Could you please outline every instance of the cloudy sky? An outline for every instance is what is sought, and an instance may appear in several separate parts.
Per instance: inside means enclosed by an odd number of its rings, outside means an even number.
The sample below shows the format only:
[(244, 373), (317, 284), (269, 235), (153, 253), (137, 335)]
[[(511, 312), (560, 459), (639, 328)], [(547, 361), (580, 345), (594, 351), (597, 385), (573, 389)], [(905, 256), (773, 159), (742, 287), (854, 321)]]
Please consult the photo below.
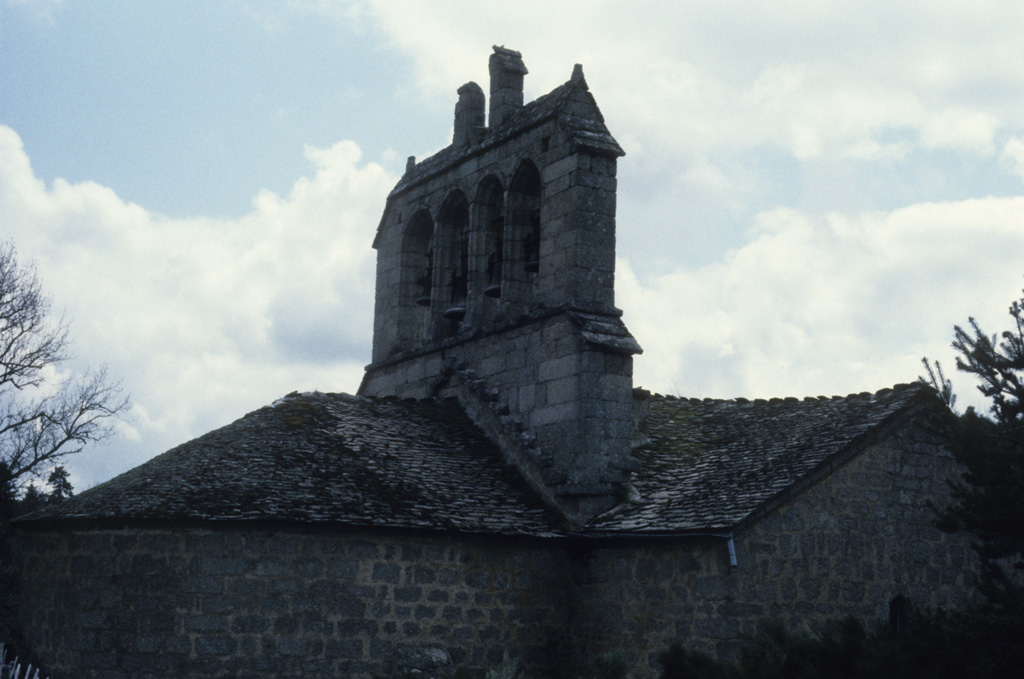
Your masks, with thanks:
[[(992, 333), (1007, 326), (1006, 309), (1024, 285), (1024, 4), (1017, 0), (862, 0), (858, 2), (697, 0), (481, 3), (468, 1), (258, 0), (0, 0), (0, 240), (13, 241), (23, 261), (34, 261), (45, 288), (70, 321), (77, 357), (61, 375), (105, 363), (132, 396), (134, 407), (109, 444), (92, 447), (69, 463), (77, 489), (86, 488), (294, 390), (355, 391), (370, 354), (374, 259), (370, 244), (385, 198), (411, 155), (423, 158), (449, 144), (456, 89), (471, 79), (487, 87), (487, 58), (496, 43), (522, 51), (527, 66), (526, 99), (533, 99), (565, 81), (579, 62), (612, 132), (628, 153), (619, 163), (617, 303), (645, 352), (635, 363), (635, 383), (657, 391), (706, 398), (830, 395), (873, 390), (916, 379), (924, 354), (952, 367), (951, 328), (973, 315)], [(963, 404), (975, 401), (970, 380), (956, 380)]]

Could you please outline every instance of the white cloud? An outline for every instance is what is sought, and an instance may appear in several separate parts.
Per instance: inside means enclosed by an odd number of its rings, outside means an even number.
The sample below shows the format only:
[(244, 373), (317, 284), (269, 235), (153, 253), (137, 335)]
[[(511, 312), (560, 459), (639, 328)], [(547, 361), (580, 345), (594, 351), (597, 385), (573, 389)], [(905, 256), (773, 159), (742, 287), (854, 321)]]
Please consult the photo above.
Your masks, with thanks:
[(888, 143), (880, 143), (873, 140), (851, 143), (840, 152), (841, 157), (860, 161), (871, 162), (899, 161), (906, 158), (911, 146), (906, 142)]
[[(470, 76), (485, 84), (487, 51), (492, 42), (522, 50), (528, 67), (527, 90), (539, 94), (568, 78), (567, 63), (582, 61), (601, 104), (614, 123), (658, 144), (644, 144), (647, 152), (752, 147), (767, 143), (792, 150), (798, 157), (810, 157), (875, 142), (881, 132), (913, 128), (925, 148), (955, 148), (987, 155), (996, 129), (1022, 123), (1019, 105), (1024, 103), (1024, 86), (1018, 76), (1024, 60), (1018, 45), (1024, 17), (1018, 2), (995, 2), (984, 8), (965, 2), (948, 2), (923, 14), (914, 6), (877, 0), (851, 6), (802, 3), (755, 5), (746, 2), (646, 3), (641, 4), (523, 2), (503, 5), (481, 5), (450, 1), (429, 3), (368, 2), (366, 8), (395, 47), (413, 57), (425, 93), (448, 95)], [(983, 82), (989, 96), (977, 96), (965, 109), (963, 92)]]
[[(625, 311), (626, 322), (646, 351), (636, 362), (636, 383), (661, 391), (676, 391), (688, 396), (755, 397), (827, 395), (869, 391), (914, 379), (921, 373), (920, 358), (925, 355), (951, 365), (952, 326), (974, 316), (993, 333), (1006, 325), (1005, 308), (1019, 296), (1024, 279), (1019, 253), (1024, 251), (1024, 198), (1002, 199), (991, 198), (944, 204), (921, 204), (886, 213), (814, 217), (787, 208), (761, 214), (753, 238), (721, 261), (694, 271), (678, 270), (643, 285), (637, 280), (632, 262), (620, 260), (617, 279), (618, 303)], [(973, 384), (958, 384), (966, 406), (974, 395)]]
[(947, 109), (927, 118), (922, 127), (922, 142), (927, 149), (948, 149), (968, 151), (980, 155), (990, 155), (993, 150), (993, 139), (998, 127), (998, 122), (995, 117), (982, 111), (957, 109)]
[(1014, 138), (1007, 141), (1003, 149), (1002, 158), (1009, 167), (1011, 172), (1017, 175), (1024, 181), (1024, 138)]
[(977, 197), (1005, 192), (1005, 173), (1016, 166), (995, 153), (1007, 138), (1024, 138), (1024, 53), (1018, 45), (1024, 27), (1024, 5), (1010, 0), (979, 5), (948, 0), (924, 12), (912, 4), (874, 0), (858, 3), (754, 3), (735, 1), (614, 3), (524, 1), (512, 4), (486, 5), (444, 0), (427, 4), (369, 0), (361, 5), (392, 50), (407, 55), (417, 76), (418, 95), (436, 111), (451, 111), (457, 87), (471, 78), (486, 87), (490, 44), (502, 44), (521, 51), (530, 73), (525, 82), (527, 100), (567, 80), (572, 62), (580, 62), (611, 130), (628, 154), (620, 165), (620, 255), (629, 256), (641, 281), (680, 262), (701, 266), (717, 259), (745, 232), (753, 216), (781, 204), (816, 212), (887, 209), (935, 199)]
[(54, 299), (56, 308), (67, 308), (78, 361), (73, 366), (108, 364), (112, 375), (121, 377), (136, 406), (131, 421), (118, 429), (124, 435), (112, 446), (113, 455), (125, 456), (103, 467), (99, 461), (74, 460), (79, 482), (90, 484), (177, 443), (229, 421), (294, 389), (355, 390), (370, 353), (373, 298), (373, 233), (387, 192), (396, 180), (376, 164), (364, 162), (356, 144), (342, 141), (327, 149), (306, 148), (314, 173), (297, 181), (287, 197), (265, 192), (255, 197), (253, 211), (238, 220), (169, 219), (120, 200), (112, 190), (90, 182), (72, 183), (57, 179), (49, 189), (35, 177), (16, 133), (0, 126), (0, 219), (23, 260), (36, 260), (44, 288)]

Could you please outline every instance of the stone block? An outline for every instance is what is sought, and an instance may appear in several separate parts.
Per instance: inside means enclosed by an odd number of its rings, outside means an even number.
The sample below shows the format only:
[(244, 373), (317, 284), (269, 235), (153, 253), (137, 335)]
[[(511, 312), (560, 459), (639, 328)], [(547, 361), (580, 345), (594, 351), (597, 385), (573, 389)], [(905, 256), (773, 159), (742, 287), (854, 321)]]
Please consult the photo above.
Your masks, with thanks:
[(546, 404), (556, 404), (570, 402), (575, 402), (580, 399), (579, 380), (577, 376), (569, 376), (560, 378), (553, 379), (545, 383), (546, 393)]
[(578, 169), (579, 165), (579, 157), (575, 155), (569, 155), (547, 165), (544, 175), (544, 180), (546, 184), (550, 184), (560, 178), (568, 175)]
[(265, 616), (252, 614), (235, 617), (232, 622), (231, 631), (243, 634), (251, 634), (264, 632), (271, 627), (271, 620)]
[(303, 657), (307, 655), (309, 648), (309, 640), (301, 637), (282, 637), (277, 640), (277, 652), (284, 656), (296, 656)]
[(206, 615), (191, 615), (185, 617), (185, 628), (187, 631), (204, 633), (223, 632), (227, 630), (227, 624), (226, 619), (218, 616)]
[(398, 564), (390, 563), (375, 563), (373, 569), (373, 582), (379, 583), (396, 584), (400, 581), (401, 573), (401, 569)]
[[(491, 586), (489, 573), (482, 571), (473, 571), (465, 574), (465, 584), (467, 588), (478, 590), (489, 590)], [(477, 591), (473, 595), (474, 602), (478, 604), (489, 604), (492, 599), (491, 595), (486, 592)]]
[(425, 565), (417, 565), (412, 568), (413, 576), (413, 583), (418, 585), (433, 584), (437, 581), (437, 572), (435, 568)]
[(575, 419), (579, 409), (577, 403), (563, 403), (555, 405), (549, 405), (536, 410), (529, 414), (529, 426), (535, 428), (539, 428), (556, 423), (564, 423)]
[(438, 571), (438, 584), (444, 586), (449, 586), (458, 585), (461, 580), (460, 574), (457, 570), (450, 568), (444, 568)]
[(358, 559), (351, 557), (339, 557), (329, 558), (326, 563), (326, 572), (328, 578), (333, 579), (354, 580), (358, 575), (360, 563)]
[(409, 603), (419, 601), (422, 597), (422, 591), (421, 587), (412, 586), (408, 587), (396, 587), (393, 594), (395, 601), (398, 602)]
[(208, 556), (200, 559), (199, 564), (199, 575), (211, 576), (238, 575), (245, 571), (245, 559), (235, 556)]
[(863, 583), (853, 582), (846, 582), (842, 584), (842, 596), (844, 600), (852, 602), (859, 602), (863, 600), (864, 594), (864, 587)]
[(195, 639), (194, 645), (196, 654), (200, 656), (227, 656), (234, 653), (237, 645), (235, 640), (232, 637), (224, 635), (216, 635), (212, 636), (202, 636)]
[(324, 647), (324, 656), (329, 659), (352, 658), (362, 658), (364, 654), (364, 644), (363, 640), (354, 638), (342, 638), (338, 639), (331, 639), (327, 641)]
[(223, 581), (219, 578), (208, 576), (186, 576), (181, 579), (179, 586), (180, 590), (185, 593), (214, 594), (221, 594), (223, 587)]

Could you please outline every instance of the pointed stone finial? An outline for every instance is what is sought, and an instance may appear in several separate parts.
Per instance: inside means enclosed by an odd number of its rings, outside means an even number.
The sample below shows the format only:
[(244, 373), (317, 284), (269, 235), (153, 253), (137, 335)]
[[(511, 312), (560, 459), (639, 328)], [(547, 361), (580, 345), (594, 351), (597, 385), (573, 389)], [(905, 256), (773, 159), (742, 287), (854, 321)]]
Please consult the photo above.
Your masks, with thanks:
[(489, 124), (491, 128), (497, 127), (510, 115), (523, 106), (523, 78), (528, 72), (519, 52), (500, 46), (494, 46), (489, 62), (490, 82), (490, 117)]
[(455, 118), (453, 144), (456, 148), (461, 148), (469, 145), (478, 140), (484, 130), (485, 120), (485, 96), (482, 88), (474, 82), (468, 82), (457, 90), (459, 97), (455, 110)]
[(575, 64), (573, 70), (570, 82), (573, 86), (582, 88), (583, 89), (589, 89), (583, 73), (583, 68), (581, 64)]

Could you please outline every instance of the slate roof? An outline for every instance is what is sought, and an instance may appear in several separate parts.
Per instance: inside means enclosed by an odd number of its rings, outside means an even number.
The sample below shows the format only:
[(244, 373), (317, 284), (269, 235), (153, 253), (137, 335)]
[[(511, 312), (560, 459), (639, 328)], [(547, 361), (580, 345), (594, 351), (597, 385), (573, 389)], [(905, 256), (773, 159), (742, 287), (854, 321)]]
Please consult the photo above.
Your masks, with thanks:
[(799, 488), (811, 478), (855, 454), (893, 425), (926, 409), (941, 413), (941, 405), (932, 389), (920, 383), (843, 397), (792, 398), (750, 401), (746, 399), (722, 400), (651, 396), (646, 424), (648, 442), (637, 451), (642, 468), (632, 476), (640, 500), (623, 504), (588, 524), (589, 531), (619, 533), (666, 533), (730, 529), (752, 516), (771, 502)]
[(337, 394), (292, 394), (231, 424), (179, 446), (99, 486), (86, 491), (57, 506), (23, 517), (21, 521), (63, 519), (277, 520), (306, 523), (341, 523), (352, 526), (443, 529), (485, 533), (545, 535), (553, 531), (554, 519), (518, 478), (502, 465), (499, 452), (468, 419), (454, 401), (373, 399)]
[[(22, 523), (57, 520), (273, 520), (309, 524), (328, 523), (359, 527), (405, 528), (539, 536), (565, 535), (558, 520), (502, 461), (499, 452), (469, 420), (455, 401), (376, 399), (338, 394), (292, 394), (229, 425), (173, 449), (124, 474), (57, 505), (20, 519)], [(647, 442), (636, 451), (642, 467), (632, 477), (640, 497), (594, 519), (581, 533), (595, 535), (668, 534), (731, 529), (827, 469), (853, 456), (895, 424), (939, 403), (933, 391), (922, 385), (904, 385), (878, 392), (840, 397), (760, 401), (687, 399), (654, 395), (648, 399)]]

